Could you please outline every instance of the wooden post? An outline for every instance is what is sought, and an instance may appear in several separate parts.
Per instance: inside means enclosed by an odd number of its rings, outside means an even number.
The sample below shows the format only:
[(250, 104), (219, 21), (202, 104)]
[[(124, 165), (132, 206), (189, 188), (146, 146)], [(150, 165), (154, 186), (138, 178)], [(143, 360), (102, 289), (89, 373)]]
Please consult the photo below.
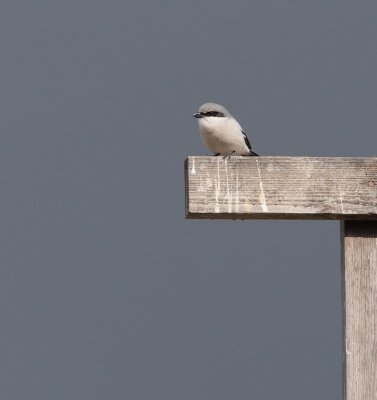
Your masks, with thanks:
[(341, 220), (342, 260), (343, 350), (343, 376), (344, 400), (377, 400), (377, 158), (328, 158), (306, 157), (231, 157), (227, 159), (220, 157), (190, 157), (185, 161), (186, 205), (186, 217), (200, 219), (326, 219)]
[(346, 221), (341, 223), (342, 247), (342, 294), (343, 316), (343, 388), (345, 400), (368, 400), (377, 399), (377, 222), (353, 221)]

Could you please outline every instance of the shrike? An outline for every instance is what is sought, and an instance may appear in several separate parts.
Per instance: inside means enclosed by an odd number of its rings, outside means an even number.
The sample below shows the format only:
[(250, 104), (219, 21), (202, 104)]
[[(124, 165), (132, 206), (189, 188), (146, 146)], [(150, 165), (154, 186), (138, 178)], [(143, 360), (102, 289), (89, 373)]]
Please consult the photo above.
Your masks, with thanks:
[(229, 112), (226, 108), (221, 105), (214, 103), (204, 103), (193, 116), (198, 119), (199, 131), (203, 142), (206, 147), (216, 155), (230, 156), (231, 155), (254, 156), (258, 156), (258, 154), (254, 153), (249, 140), (237, 121)]

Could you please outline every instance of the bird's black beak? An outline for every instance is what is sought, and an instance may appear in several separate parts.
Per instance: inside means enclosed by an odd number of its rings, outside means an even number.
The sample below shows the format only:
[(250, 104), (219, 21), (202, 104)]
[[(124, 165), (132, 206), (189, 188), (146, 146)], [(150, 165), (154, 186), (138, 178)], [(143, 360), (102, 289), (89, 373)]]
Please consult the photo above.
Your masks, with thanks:
[(203, 118), (203, 115), (199, 113), (195, 113), (194, 112), (193, 117), (198, 118)]

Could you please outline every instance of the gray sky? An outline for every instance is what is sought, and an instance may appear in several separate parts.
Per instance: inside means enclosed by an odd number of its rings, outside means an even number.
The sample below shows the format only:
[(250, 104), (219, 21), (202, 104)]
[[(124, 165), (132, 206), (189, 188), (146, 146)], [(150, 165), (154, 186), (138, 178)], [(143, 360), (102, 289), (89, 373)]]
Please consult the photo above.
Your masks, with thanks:
[(341, 399), (341, 335), (339, 222), (283, 221), (188, 221), (184, 219), (183, 164), (186, 155), (205, 155), (192, 114), (203, 101), (222, 102), (241, 123), (252, 142), (254, 150), (262, 155), (323, 156), (375, 156), (376, 152), (377, 51), (377, 3), (373, 1), (225, 1), (221, 0), (195, 1), (3, 0), (0, 8), (1, 102), (0, 182), (1, 186), (0, 343), (0, 398), (9, 400), (122, 399), (202, 400), (255, 399)]

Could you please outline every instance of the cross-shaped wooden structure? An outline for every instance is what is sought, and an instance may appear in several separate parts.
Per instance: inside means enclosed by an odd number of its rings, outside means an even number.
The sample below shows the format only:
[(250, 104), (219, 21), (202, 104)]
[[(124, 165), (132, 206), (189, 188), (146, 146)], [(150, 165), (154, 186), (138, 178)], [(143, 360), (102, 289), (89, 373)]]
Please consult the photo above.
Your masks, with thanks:
[(341, 220), (343, 339), (343, 386), (344, 400), (377, 400), (377, 158), (263, 157), (197, 157), (192, 156), (187, 158), (185, 163), (186, 203), (186, 217), (192, 219), (320, 219)]

